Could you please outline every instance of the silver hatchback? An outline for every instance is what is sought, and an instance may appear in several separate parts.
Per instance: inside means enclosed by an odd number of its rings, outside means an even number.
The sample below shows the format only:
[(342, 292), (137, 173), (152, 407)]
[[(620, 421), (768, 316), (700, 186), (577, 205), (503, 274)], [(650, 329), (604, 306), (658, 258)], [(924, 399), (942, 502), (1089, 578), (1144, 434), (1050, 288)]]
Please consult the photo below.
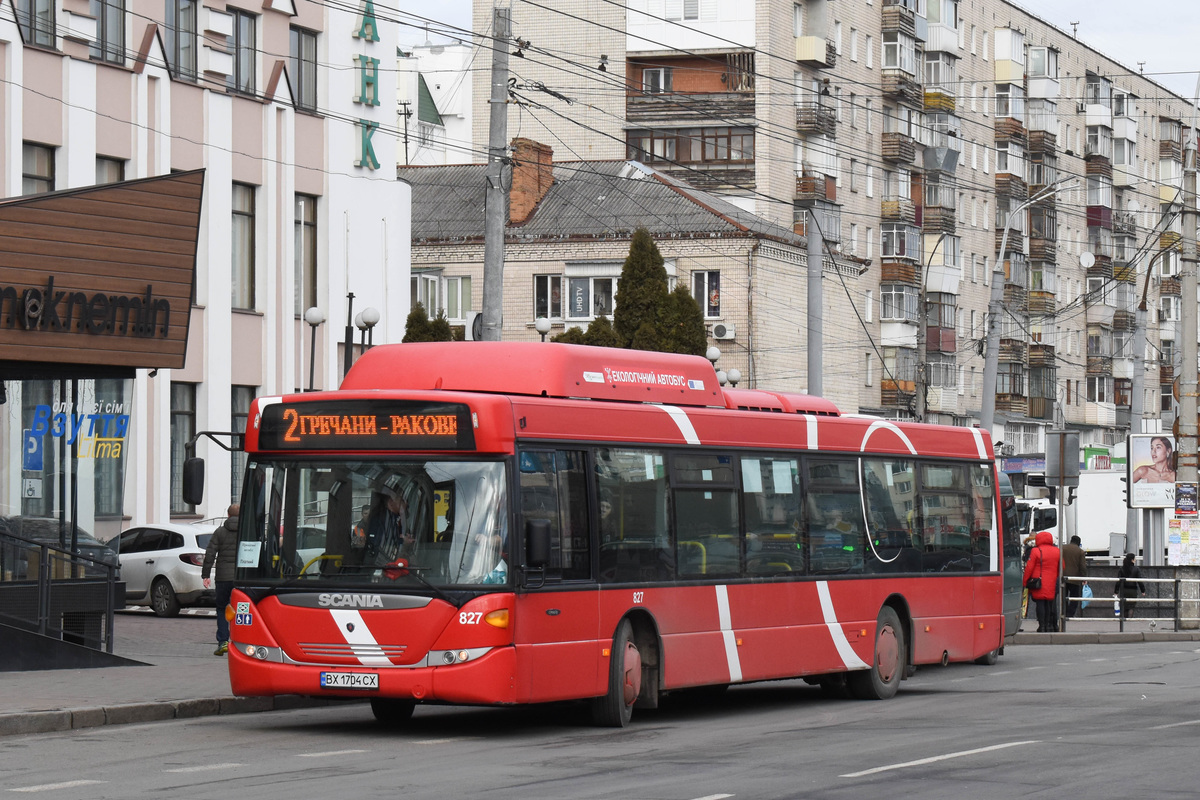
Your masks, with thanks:
[(125, 604), (148, 606), (160, 617), (177, 616), (181, 607), (213, 604), (215, 592), (203, 589), (201, 575), (204, 552), (213, 532), (206, 527), (172, 523), (162, 523), (131, 528), (109, 545), (117, 548), (121, 571), (121, 580), (125, 583)]

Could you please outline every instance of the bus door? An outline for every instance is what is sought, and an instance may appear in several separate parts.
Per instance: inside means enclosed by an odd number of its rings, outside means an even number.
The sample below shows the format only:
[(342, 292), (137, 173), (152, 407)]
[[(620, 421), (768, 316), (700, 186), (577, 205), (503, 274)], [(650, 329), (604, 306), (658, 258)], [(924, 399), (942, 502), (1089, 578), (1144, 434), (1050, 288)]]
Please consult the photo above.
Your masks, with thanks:
[(584, 450), (526, 448), (518, 453), (518, 529), (526, 536), (530, 523), (544, 522), (549, 524), (551, 538), (550, 557), (541, 575), (531, 572), (525, 575), (526, 592), (518, 599), (515, 628), (518, 657), (527, 668), (516, 671), (529, 679), (530, 685), (522, 688), (535, 701), (548, 701), (579, 696), (580, 686), (594, 686), (601, 680), (597, 640), (610, 638), (611, 632), (599, 632), (599, 596), (592, 576), (592, 528), (598, 514), (589, 499), (587, 457)]

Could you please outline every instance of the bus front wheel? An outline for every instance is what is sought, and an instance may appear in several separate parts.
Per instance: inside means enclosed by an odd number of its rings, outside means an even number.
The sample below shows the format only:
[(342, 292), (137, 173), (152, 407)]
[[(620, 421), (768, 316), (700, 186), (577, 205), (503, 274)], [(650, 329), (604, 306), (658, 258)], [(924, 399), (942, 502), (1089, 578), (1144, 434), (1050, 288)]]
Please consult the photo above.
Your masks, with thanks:
[(373, 715), (378, 722), (387, 726), (398, 726), (408, 721), (412, 716), (415, 706), (415, 701), (393, 698), (372, 698), (370, 702)]
[(641, 691), (642, 671), (641, 655), (633, 639), (633, 630), (630, 620), (626, 619), (618, 626), (610, 653), (608, 691), (605, 695), (593, 699), (591, 707), (592, 718), (595, 724), (605, 727), (625, 727), (631, 719), (633, 707)]
[(869, 669), (849, 673), (847, 680), (852, 694), (859, 699), (887, 699), (895, 696), (906, 667), (904, 630), (896, 610), (885, 606), (880, 612), (877, 622), (873, 659)]

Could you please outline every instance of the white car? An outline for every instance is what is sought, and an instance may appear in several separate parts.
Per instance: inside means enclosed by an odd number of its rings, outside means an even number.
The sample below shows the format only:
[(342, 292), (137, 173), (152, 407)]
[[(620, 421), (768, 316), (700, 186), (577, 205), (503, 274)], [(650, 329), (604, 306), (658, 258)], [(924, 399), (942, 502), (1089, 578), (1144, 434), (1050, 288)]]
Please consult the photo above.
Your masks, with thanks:
[(176, 616), (182, 606), (213, 605), (215, 592), (203, 589), (201, 575), (204, 553), (212, 534), (212, 528), (186, 524), (162, 523), (131, 528), (109, 544), (117, 549), (121, 572), (121, 579), (125, 584), (125, 600), (127, 605), (150, 606), (156, 615), (163, 617)]

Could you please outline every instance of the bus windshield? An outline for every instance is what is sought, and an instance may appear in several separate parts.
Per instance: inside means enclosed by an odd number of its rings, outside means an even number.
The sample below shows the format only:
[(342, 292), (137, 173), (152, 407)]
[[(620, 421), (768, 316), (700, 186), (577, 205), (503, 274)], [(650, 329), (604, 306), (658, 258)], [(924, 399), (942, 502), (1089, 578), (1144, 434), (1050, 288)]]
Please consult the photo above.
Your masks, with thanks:
[(509, 583), (505, 465), (499, 461), (399, 460), (270, 460), (259, 458), (248, 465), (240, 519), (237, 582), (264, 585), (336, 585), (383, 584), (407, 590), (423, 584), (435, 587)]

